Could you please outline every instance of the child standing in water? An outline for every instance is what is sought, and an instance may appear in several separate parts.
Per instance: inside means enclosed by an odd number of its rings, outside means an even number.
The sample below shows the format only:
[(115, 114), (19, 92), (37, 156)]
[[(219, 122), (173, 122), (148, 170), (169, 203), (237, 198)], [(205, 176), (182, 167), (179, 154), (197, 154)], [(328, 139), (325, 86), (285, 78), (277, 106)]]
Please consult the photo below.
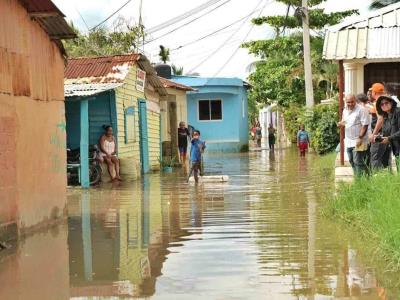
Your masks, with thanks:
[(202, 153), (204, 152), (205, 146), (205, 142), (201, 141), (200, 138), (200, 132), (196, 129), (193, 133), (193, 135), (191, 143), (190, 160), (192, 164), (192, 170), (194, 174), (194, 178), (196, 183), (198, 183), (198, 179), (199, 171), (201, 174)]
[(297, 134), (297, 145), (300, 151), (300, 156), (305, 156), (305, 153), (308, 149), (310, 142), (309, 133), (305, 130), (305, 126), (302, 124), (301, 126), (300, 124), (300, 129)]

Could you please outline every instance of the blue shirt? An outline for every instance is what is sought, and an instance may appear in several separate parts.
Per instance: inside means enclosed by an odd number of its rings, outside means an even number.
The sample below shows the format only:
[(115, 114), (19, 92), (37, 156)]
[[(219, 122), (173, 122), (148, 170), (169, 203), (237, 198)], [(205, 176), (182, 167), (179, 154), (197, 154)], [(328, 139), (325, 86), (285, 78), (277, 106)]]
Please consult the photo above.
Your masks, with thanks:
[(198, 139), (193, 139), (191, 142), (192, 146), (191, 147), (190, 156), (190, 160), (193, 162), (200, 162), (201, 160), (202, 153), (202, 149), (205, 149), (205, 143), (202, 141)]
[(309, 140), (309, 136), (307, 131), (299, 130), (297, 136), (298, 142), (308, 142)]

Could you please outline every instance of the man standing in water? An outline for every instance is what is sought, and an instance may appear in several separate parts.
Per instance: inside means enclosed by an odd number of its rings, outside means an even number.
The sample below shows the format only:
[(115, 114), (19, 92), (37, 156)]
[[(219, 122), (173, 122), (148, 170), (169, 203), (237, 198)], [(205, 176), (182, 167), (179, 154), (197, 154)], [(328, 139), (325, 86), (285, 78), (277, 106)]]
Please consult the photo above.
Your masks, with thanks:
[(181, 122), (179, 123), (178, 134), (178, 147), (180, 156), (180, 160), (183, 166), (184, 165), (186, 164), (186, 157), (187, 153), (188, 141), (190, 138), (190, 134), (188, 129), (186, 126), (185, 122)]
[(339, 127), (345, 127), (345, 145), (350, 163), (354, 171), (355, 175), (359, 176), (361, 175), (365, 175), (367, 171), (367, 164), (368, 138), (367, 132), (370, 122), (368, 111), (360, 105), (356, 103), (356, 98), (353, 94), (346, 96), (346, 107), (343, 112), (342, 120), (338, 124)]
[(268, 135), (269, 149), (273, 151), (274, 151), (274, 148), (276, 139), (275, 135), (276, 133), (276, 129), (274, 128), (272, 122), (269, 126), (268, 131)]
[(305, 130), (305, 126), (303, 123), (301, 126), (300, 124), (300, 129), (297, 134), (297, 145), (299, 149), (300, 153), (300, 156), (305, 156), (305, 153), (308, 149), (310, 142), (309, 133)]

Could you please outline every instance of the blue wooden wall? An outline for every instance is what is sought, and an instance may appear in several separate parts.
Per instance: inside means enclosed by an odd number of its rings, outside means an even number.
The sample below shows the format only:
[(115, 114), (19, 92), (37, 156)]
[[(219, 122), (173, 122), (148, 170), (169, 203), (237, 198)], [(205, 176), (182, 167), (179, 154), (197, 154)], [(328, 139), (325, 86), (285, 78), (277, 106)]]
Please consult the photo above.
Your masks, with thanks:
[[(117, 136), (117, 128), (116, 117), (114, 91), (109, 92), (105, 92), (85, 99), (89, 99), (89, 145), (97, 144), (100, 136), (102, 135), (104, 131), (102, 127), (104, 125), (111, 125), (114, 131), (114, 135)], [(66, 102), (67, 140), (67, 147), (71, 149), (75, 149), (80, 147), (80, 100), (76, 98)]]

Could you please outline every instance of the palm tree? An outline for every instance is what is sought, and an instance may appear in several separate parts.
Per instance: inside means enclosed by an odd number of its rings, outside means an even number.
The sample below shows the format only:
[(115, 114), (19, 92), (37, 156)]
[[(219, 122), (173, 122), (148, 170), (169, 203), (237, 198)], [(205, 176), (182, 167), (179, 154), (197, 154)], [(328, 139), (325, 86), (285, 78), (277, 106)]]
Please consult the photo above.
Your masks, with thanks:
[(179, 75), (177, 76), (183, 75), (183, 67), (177, 67), (177, 66), (173, 64), (171, 67), (172, 67), (173, 73), (175, 75)]
[(369, 8), (372, 10), (377, 9), (379, 9), (387, 6), (390, 5), (400, 2), (400, 0), (372, 0), (372, 3), (371, 3)]
[(167, 61), (169, 61), (170, 50), (169, 49), (164, 47), (165, 46), (160, 45), (160, 50), (159, 55), (161, 60), (165, 65)]

